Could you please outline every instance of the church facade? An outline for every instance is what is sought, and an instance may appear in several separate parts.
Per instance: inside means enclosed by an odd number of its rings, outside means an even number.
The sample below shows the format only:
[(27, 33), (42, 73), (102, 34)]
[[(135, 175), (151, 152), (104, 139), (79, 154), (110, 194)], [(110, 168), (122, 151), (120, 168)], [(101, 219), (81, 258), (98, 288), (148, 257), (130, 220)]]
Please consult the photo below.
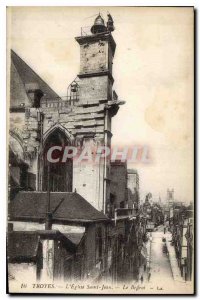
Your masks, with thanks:
[[(112, 66), (116, 45), (111, 33), (107, 29), (104, 25), (104, 31), (89, 35), (76, 37), (76, 41), (80, 44), (80, 71), (76, 78), (68, 88), (68, 94), (66, 98), (62, 99), (54, 92), (12, 51), (11, 92), (11, 109), (10, 132), (11, 136), (18, 141), (21, 147), (21, 155), (27, 166), (28, 175), (32, 180), (29, 187), (39, 191), (47, 189), (47, 163), (45, 160), (46, 151), (52, 145), (60, 146), (69, 145), (80, 147), (90, 146), (96, 149), (99, 145), (110, 147), (112, 134), (111, 131), (111, 122), (112, 118), (117, 112), (121, 103), (112, 88), (114, 80), (112, 74)], [(65, 164), (58, 163), (50, 166), (51, 179), (51, 191), (73, 191), (75, 190), (79, 193), (97, 209), (106, 213), (106, 208), (109, 203), (110, 192), (109, 185), (109, 177), (110, 165), (109, 160), (106, 159), (95, 165), (80, 163), (73, 168), (72, 163), (69, 162)], [(96, 21), (98, 29), (98, 22), (102, 22), (100, 15)], [(19, 88), (21, 90), (16, 93)]]
[[(38, 280), (44, 274), (52, 279), (62, 274), (63, 279), (76, 277), (81, 278), (111, 276), (114, 280), (123, 279), (128, 271), (130, 279), (134, 268), (134, 276), (138, 276), (133, 264), (139, 263), (140, 251), (139, 239), (137, 235), (138, 225), (138, 214), (133, 205), (125, 206), (119, 205), (113, 201), (111, 190), (111, 164), (110, 159), (103, 157), (94, 163), (82, 160), (75, 161), (68, 156), (64, 163), (56, 157), (56, 150), (53, 155), (56, 162), (48, 162), (47, 153), (51, 147), (59, 147), (63, 153), (65, 147), (75, 147), (79, 149), (98, 149), (102, 147), (110, 148), (112, 136), (111, 127), (112, 119), (117, 113), (120, 105), (122, 104), (113, 88), (114, 81), (112, 67), (116, 45), (111, 33), (114, 28), (110, 18), (106, 26), (102, 17), (98, 15), (89, 35), (83, 34), (75, 38), (80, 47), (80, 71), (68, 88), (66, 98), (60, 98), (17, 54), (11, 50), (10, 88), (9, 155), (9, 227), (9, 262), (12, 272), (16, 271), (26, 263), (35, 264), (35, 275)], [(30, 261), (26, 259), (26, 255), (30, 250), (26, 243), (22, 243), (23, 255), (17, 254), (16, 247), (24, 237), (39, 250), (29, 255)], [(41, 254), (46, 258), (44, 263), (40, 261)], [(121, 202), (126, 203), (127, 199), (122, 198)], [(59, 257), (63, 263), (58, 263)], [(122, 271), (123, 266), (127, 267)]]

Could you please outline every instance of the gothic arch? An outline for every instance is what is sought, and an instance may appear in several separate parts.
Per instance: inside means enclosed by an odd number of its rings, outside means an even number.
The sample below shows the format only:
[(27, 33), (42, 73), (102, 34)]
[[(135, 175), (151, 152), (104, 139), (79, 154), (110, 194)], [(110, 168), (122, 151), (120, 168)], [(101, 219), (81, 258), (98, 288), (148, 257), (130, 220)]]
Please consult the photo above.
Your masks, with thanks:
[(57, 123), (46, 131), (43, 136), (43, 145), (44, 145), (49, 136), (54, 132), (54, 131), (59, 130), (65, 134), (70, 144), (72, 144), (74, 140), (74, 136), (62, 125), (59, 123)]
[[(39, 183), (40, 189), (46, 191), (49, 187), (51, 191), (56, 192), (56, 191), (61, 192), (72, 192), (72, 183), (73, 165), (72, 160), (67, 160), (66, 162), (62, 162), (62, 157), (65, 146), (72, 145), (72, 136), (61, 124), (57, 124), (51, 128), (44, 134), (43, 138), (43, 142), (41, 146), (40, 152), (39, 167)], [(56, 155), (56, 159), (58, 157), (61, 159), (57, 162), (49, 162), (47, 159), (47, 151), (53, 146), (61, 146), (62, 150), (58, 151), (54, 151), (52, 155)]]

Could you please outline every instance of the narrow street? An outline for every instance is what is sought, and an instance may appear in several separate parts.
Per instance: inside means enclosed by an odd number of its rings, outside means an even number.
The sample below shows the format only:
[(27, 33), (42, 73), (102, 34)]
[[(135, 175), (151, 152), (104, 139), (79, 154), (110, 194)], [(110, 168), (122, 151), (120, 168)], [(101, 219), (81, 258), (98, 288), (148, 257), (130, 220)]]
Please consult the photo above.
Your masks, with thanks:
[(165, 248), (165, 243), (161, 240), (164, 236), (163, 230), (163, 226), (159, 226), (158, 228), (157, 226), (157, 231), (152, 232), (151, 235), (150, 256), (150, 278), (149, 282), (155, 284), (163, 284), (163, 279), (164, 277), (165, 284), (173, 284), (174, 282), (169, 257), (164, 248)]

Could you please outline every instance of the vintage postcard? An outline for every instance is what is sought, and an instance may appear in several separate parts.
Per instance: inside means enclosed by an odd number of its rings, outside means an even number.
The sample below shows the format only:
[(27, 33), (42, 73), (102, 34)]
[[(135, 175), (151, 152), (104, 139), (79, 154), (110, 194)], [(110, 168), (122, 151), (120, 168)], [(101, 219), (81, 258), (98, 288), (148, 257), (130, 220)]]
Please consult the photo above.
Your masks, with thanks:
[(8, 181), (7, 244), (8, 293), (89, 294), (194, 294), (194, 95), (194, 7), (19, 7), (9, 6), (7, 10), (7, 103)]

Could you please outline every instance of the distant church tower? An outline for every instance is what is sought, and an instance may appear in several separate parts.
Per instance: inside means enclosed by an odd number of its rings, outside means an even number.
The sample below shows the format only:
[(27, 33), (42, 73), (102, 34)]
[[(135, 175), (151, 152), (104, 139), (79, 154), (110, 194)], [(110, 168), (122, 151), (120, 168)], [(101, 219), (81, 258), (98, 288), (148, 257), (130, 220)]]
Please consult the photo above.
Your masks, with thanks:
[(167, 202), (168, 206), (172, 206), (174, 202), (174, 189), (170, 189), (172, 190), (168, 189), (167, 192)]

